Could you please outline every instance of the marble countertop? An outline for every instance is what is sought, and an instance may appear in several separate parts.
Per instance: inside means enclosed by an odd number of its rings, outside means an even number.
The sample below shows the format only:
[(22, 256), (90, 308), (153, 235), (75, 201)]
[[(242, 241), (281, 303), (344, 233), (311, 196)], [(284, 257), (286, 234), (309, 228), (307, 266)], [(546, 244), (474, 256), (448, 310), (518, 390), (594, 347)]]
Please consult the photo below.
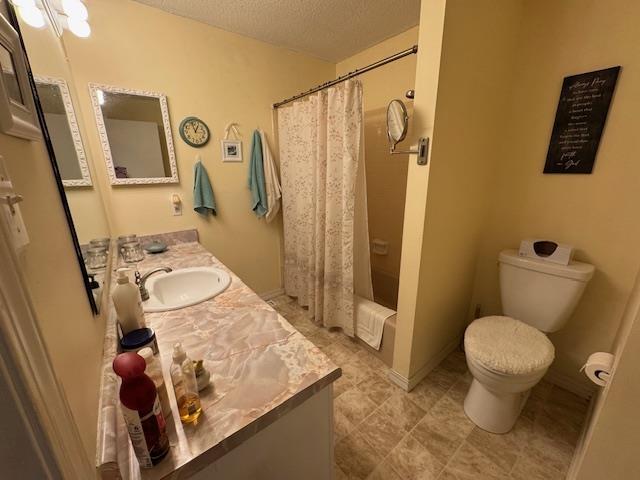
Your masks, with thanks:
[[(173, 413), (167, 420), (171, 449), (169, 455), (152, 469), (140, 470), (128, 437), (119, 407), (117, 379), (110, 368), (115, 351), (115, 315), (110, 311), (105, 349), (98, 441), (97, 464), (103, 478), (145, 479), (183, 478), (215, 461), (337, 379), (342, 373), (337, 366), (246, 285), (232, 272), (199, 244), (193, 241), (171, 245), (165, 253), (148, 256), (136, 266), (141, 273), (160, 266), (167, 266), (174, 269), (199, 266), (215, 266), (229, 272), (232, 280), (229, 288), (212, 300), (174, 311), (145, 314), (147, 325), (155, 330)], [(203, 414), (196, 426), (181, 424), (168, 374), (173, 344), (180, 340), (191, 359), (203, 359), (205, 367), (211, 372), (211, 386), (201, 392)]]

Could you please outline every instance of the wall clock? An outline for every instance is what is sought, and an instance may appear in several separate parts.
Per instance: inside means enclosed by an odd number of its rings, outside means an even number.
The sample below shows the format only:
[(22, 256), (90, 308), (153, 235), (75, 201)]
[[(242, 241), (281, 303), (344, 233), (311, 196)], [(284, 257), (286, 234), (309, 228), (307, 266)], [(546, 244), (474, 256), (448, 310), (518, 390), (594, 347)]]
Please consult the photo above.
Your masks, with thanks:
[(184, 142), (193, 147), (199, 148), (207, 144), (210, 138), (210, 132), (208, 127), (203, 121), (196, 117), (191, 116), (183, 119), (179, 127), (179, 133)]

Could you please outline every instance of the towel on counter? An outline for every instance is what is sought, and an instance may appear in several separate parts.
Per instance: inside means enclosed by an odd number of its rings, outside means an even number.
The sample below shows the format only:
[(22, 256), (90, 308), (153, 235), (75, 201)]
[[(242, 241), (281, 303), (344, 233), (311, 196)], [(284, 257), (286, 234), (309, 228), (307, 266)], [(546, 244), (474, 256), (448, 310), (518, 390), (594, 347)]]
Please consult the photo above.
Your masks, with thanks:
[(249, 168), (248, 186), (251, 192), (251, 208), (258, 217), (262, 217), (267, 213), (268, 208), (263, 160), (263, 152), (260, 134), (256, 129), (253, 134)]
[(200, 159), (194, 164), (194, 186), (193, 191), (194, 197), (193, 201), (194, 205), (194, 211), (206, 217), (210, 213), (215, 216), (216, 214), (216, 205), (212, 187), (206, 170)]
[(280, 208), (281, 188), (278, 176), (273, 157), (266, 139), (264, 131), (259, 130), (261, 139), (263, 158), (263, 164), (265, 179), (265, 184), (267, 199), (267, 211), (265, 218), (268, 223), (274, 219)]

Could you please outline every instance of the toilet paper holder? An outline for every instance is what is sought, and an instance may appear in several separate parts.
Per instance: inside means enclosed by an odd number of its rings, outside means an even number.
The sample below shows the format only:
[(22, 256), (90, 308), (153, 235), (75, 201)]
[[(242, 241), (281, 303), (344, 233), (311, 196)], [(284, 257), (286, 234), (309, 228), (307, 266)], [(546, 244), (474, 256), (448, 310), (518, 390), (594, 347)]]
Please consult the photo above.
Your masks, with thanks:
[(611, 354), (606, 352), (597, 352), (590, 355), (580, 371), (584, 371), (585, 375), (595, 384), (601, 386), (606, 386), (610, 379), (613, 372), (613, 369), (615, 357)]

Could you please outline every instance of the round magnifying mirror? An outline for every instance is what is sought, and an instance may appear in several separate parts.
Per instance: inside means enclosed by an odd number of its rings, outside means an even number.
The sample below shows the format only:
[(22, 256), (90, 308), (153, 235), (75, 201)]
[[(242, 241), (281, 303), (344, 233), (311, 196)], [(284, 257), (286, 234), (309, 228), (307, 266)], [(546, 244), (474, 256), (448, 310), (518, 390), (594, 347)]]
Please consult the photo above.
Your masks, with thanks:
[(406, 107), (402, 101), (395, 99), (390, 102), (387, 109), (387, 132), (389, 140), (393, 147), (400, 142), (406, 137), (408, 126), (408, 115)]

